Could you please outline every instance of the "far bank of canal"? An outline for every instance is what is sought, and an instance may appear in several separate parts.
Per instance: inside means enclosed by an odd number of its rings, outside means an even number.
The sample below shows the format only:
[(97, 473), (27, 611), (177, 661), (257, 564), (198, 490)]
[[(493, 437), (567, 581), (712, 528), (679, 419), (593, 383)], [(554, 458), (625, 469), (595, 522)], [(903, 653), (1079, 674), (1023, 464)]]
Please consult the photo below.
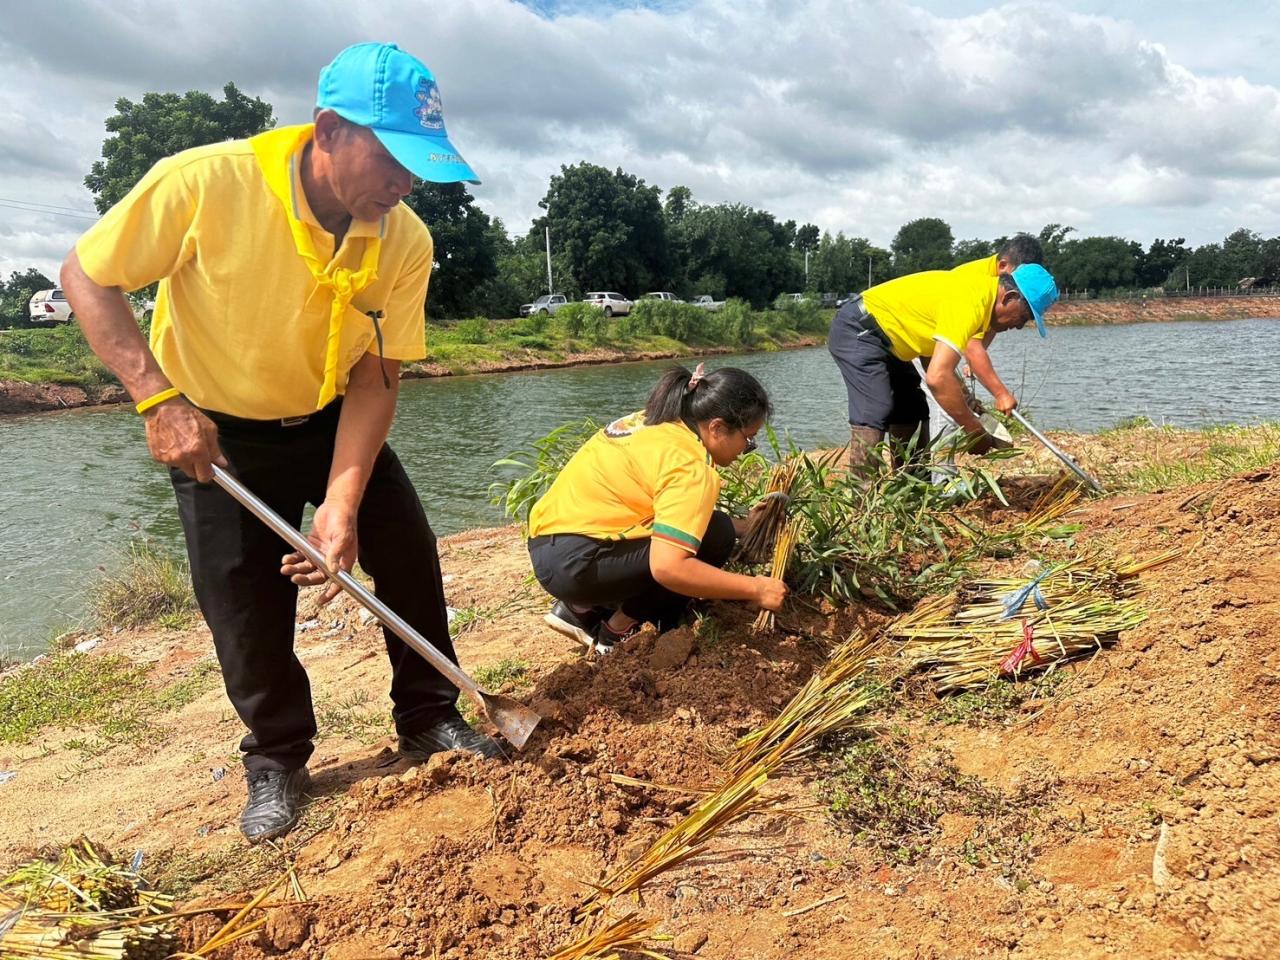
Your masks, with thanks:
[[(181, 538), (166, 474), (148, 458), (138, 418), (122, 407), (0, 419), (0, 648), (0, 656), (23, 658), (41, 651), (51, 636), (83, 616), (83, 589), (102, 567), (112, 568), (132, 537), (144, 534), (181, 551)], [(1053, 328), (1047, 341), (1028, 331), (1001, 337), (994, 350), (997, 369), (1044, 428), (1095, 431), (1137, 414), (1182, 427), (1275, 420), (1280, 324), (1270, 319)], [(437, 533), (503, 522), (487, 495), (494, 461), (562, 423), (588, 416), (604, 419), (639, 408), (653, 382), (671, 360), (511, 374), (404, 381), (392, 442), (415, 482)], [(711, 358), (711, 366), (735, 364), (753, 372), (768, 386), (775, 401), (774, 426), (803, 447), (844, 443), (847, 432), (843, 384), (824, 347), (775, 353)]]

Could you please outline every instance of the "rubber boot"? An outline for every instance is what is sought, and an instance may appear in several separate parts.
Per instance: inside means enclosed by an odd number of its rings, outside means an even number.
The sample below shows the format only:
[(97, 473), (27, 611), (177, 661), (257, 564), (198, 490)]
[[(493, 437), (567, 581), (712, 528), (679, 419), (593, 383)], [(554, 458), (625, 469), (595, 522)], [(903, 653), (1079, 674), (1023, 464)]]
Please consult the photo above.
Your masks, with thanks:
[(851, 438), (848, 451), (847, 465), (850, 474), (865, 474), (870, 471), (874, 462), (875, 448), (884, 441), (885, 432), (869, 427), (851, 425)]
[(910, 466), (914, 474), (925, 480), (929, 480), (929, 472), (927, 468), (928, 450), (930, 434), (928, 420), (914, 423), (898, 424), (891, 424), (888, 432), (893, 441), (891, 446), (894, 469), (900, 469)]

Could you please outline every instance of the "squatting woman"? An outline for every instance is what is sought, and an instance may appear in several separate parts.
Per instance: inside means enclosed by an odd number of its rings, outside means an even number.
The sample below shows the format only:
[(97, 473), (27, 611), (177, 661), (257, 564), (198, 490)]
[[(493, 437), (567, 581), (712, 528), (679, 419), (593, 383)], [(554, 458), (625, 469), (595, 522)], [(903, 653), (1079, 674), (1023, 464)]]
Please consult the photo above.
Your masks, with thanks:
[(736, 574), (722, 570), (734, 547), (738, 531), (731, 516), (715, 508), (722, 481), (715, 466), (726, 466), (756, 446), (755, 436), (771, 412), (770, 400), (763, 386), (743, 369), (725, 368), (706, 373), (700, 363), (694, 373), (680, 366), (669, 371), (651, 392), (644, 410), (612, 422), (581, 447), (531, 512), (529, 550), (537, 580), (557, 601), (545, 619), (554, 629), (602, 653), (649, 621), (661, 632), (678, 625), (691, 598), (742, 600), (776, 612), (786, 595), (786, 586), (775, 578)]

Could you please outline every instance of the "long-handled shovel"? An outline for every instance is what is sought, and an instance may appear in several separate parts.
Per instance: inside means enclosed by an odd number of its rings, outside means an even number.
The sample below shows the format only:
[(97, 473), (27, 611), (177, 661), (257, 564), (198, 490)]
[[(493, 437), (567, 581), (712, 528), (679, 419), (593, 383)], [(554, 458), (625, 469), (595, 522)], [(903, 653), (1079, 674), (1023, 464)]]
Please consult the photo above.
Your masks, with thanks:
[(518, 749), (522, 749), (541, 718), (537, 713), (512, 698), (486, 691), (412, 627), (345, 571), (330, 569), (319, 551), (302, 535), (236, 479), (220, 467), (213, 465), (214, 480), (220, 486), (356, 600), (376, 616), (379, 621), (398, 636), (462, 691), (471, 697), (504, 737)]
[(1089, 474), (1068, 454), (1058, 447), (1043, 434), (1015, 409), (1010, 413), (1019, 423), (1053, 454), (1071, 471), (1095, 491), (1099, 493), (1105, 492), (1101, 484)]

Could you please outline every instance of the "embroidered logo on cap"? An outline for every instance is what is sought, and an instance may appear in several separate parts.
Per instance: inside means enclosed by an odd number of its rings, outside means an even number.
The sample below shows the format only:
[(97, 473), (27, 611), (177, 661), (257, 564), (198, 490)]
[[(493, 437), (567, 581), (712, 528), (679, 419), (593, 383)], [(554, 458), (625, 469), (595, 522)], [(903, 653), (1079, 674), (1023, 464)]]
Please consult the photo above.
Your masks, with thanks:
[(419, 81), (416, 98), (421, 104), (414, 112), (423, 128), (433, 130), (441, 130), (444, 126), (441, 100), (438, 89), (434, 81), (424, 78)]

